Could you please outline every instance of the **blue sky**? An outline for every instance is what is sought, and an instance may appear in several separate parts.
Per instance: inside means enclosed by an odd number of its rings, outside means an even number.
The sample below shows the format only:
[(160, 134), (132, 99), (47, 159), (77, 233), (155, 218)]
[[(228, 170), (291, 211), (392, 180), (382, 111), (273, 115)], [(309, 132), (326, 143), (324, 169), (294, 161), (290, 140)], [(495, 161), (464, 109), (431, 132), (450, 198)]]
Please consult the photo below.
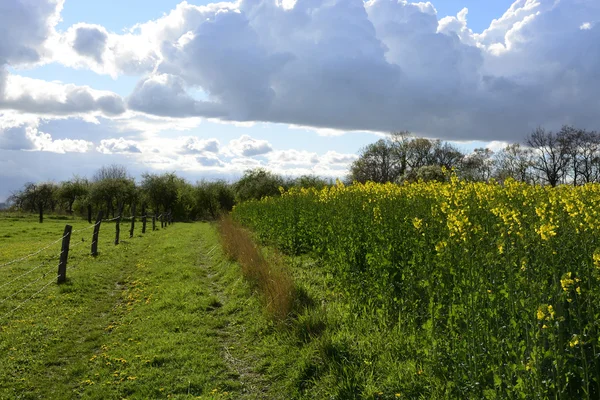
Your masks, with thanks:
[(594, 130), (600, 125), (597, 72), (600, 67), (600, 3), (596, 0), (520, 0), (512, 1), (440, 0), (429, 3), (413, 3), (401, 0), (251, 0), (214, 4), (209, 1), (131, 0), (93, 2), (77, 0), (37, 0), (33, 9), (27, 0), (5, 0), (7, 11), (0, 15), (0, 201), (28, 180), (67, 180), (72, 173), (90, 176), (102, 165), (117, 163), (125, 165), (135, 177), (146, 171), (176, 171), (192, 181), (204, 178), (236, 178), (246, 169), (260, 166), (286, 175), (311, 174), (341, 178), (362, 147), (396, 130), (409, 130), (416, 135), (451, 141), (468, 152), (478, 146), (499, 150), (507, 143), (521, 141), (535, 127), (555, 128), (567, 123)]

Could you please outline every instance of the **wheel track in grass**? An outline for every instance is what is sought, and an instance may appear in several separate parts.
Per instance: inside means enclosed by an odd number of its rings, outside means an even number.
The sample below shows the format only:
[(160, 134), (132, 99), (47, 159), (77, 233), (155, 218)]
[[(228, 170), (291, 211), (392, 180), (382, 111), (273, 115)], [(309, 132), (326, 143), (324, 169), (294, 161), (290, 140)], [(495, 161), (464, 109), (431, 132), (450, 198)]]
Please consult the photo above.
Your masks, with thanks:
[[(270, 386), (265, 376), (257, 372), (259, 361), (252, 346), (251, 337), (247, 333), (250, 327), (244, 325), (250, 320), (243, 318), (247, 312), (256, 313), (260, 305), (256, 298), (256, 293), (250, 289), (243, 279), (238, 266), (234, 262), (227, 260), (218, 241), (218, 233), (214, 233), (217, 240), (204, 243), (199, 255), (198, 264), (205, 272), (210, 293), (217, 301), (214, 305), (214, 313), (228, 316), (225, 324), (218, 328), (217, 335), (220, 346), (221, 355), (229, 367), (239, 378), (241, 386), (241, 392), (237, 398), (246, 399), (274, 399), (273, 394), (268, 392)], [(240, 289), (247, 292), (248, 299), (241, 298), (232, 299), (234, 291), (239, 293)]]

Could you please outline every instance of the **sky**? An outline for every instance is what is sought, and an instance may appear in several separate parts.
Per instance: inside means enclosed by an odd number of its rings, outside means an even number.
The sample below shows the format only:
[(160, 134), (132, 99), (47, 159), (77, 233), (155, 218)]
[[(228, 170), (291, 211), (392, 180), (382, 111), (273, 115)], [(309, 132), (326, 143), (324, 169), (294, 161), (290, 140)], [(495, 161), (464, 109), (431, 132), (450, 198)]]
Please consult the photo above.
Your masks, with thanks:
[(152, 0), (1, 0), (0, 5), (0, 202), (27, 182), (49, 180), (60, 182), (75, 175), (91, 177), (102, 165), (121, 164), (138, 180), (142, 173), (175, 172), (192, 182), (202, 179), (237, 179), (248, 168), (263, 167), (286, 176), (313, 174), (330, 178), (344, 177), (361, 148), (393, 131), (408, 130), (419, 136), (452, 141), (467, 152), (477, 147), (501, 148), (505, 143), (521, 141), (537, 126), (555, 130), (565, 123), (592, 130), (600, 127), (600, 2), (596, 0), (442, 0), (414, 3), (402, 0), (244, 0), (231, 2)]

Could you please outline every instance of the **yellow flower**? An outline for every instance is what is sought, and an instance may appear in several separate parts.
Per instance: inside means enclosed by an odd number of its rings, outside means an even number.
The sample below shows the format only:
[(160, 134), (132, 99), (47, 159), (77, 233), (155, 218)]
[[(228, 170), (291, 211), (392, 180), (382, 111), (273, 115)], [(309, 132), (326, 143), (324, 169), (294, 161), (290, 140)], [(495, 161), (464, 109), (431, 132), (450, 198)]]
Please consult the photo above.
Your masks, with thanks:
[(422, 226), (423, 220), (415, 217), (412, 222), (415, 229), (420, 230)]
[(593, 262), (595, 266), (595, 267), (600, 269), (600, 252), (595, 252), (593, 255)]
[(537, 311), (537, 319), (539, 320), (543, 320), (545, 318), (545, 314), (542, 308), (543, 307), (539, 307)]
[(556, 231), (554, 230), (558, 227), (556, 226), (549, 223), (540, 226), (540, 228), (536, 228), (536, 233), (538, 233), (542, 239), (543, 240), (548, 240), (552, 237), (556, 235)]
[(435, 247), (436, 252), (439, 253), (443, 251), (443, 249), (447, 247), (447, 242), (443, 241), (441, 241), (437, 243)]
[(565, 292), (569, 290), (571, 285), (575, 282), (572, 278), (571, 280), (572, 273), (570, 272), (569, 272), (564, 275), (563, 274), (563, 279), (560, 280), (561, 286), (563, 290)]
[(554, 319), (555, 313), (553, 309), (553, 307), (552, 305), (548, 305), (547, 310), (548, 314), (550, 319)]
[(576, 346), (580, 343), (579, 338), (580, 337), (576, 334), (575, 333), (569, 343), (569, 346), (572, 348)]

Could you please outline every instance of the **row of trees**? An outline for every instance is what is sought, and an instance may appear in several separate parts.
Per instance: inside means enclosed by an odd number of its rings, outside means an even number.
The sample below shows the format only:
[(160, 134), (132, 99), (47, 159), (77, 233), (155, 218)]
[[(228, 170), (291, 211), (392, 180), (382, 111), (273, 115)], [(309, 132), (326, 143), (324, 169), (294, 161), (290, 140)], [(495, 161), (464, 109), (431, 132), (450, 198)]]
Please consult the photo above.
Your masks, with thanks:
[(593, 131), (588, 131), (564, 125), (557, 133), (540, 128), (533, 131), (526, 139), (526, 146), (517, 143), (509, 145), (495, 153), (489, 149), (480, 148), (467, 155), (450, 143), (422, 138), (416, 138), (407, 132), (392, 133), (389, 138), (380, 140), (365, 147), (350, 168), (349, 181), (397, 182), (422, 180), (444, 180), (443, 168), (453, 170), (463, 179), (477, 181), (486, 181), (492, 178), (502, 181), (510, 177), (517, 180), (534, 184), (547, 184), (553, 186), (560, 184), (570, 184), (577, 185), (600, 181), (600, 133)]
[(125, 215), (130, 214), (135, 204), (139, 215), (142, 208), (150, 215), (171, 211), (176, 220), (215, 219), (223, 212), (231, 210), (235, 202), (261, 198), (267, 196), (279, 195), (281, 187), (288, 188), (292, 186), (313, 187), (322, 187), (330, 183), (316, 176), (305, 176), (294, 179), (287, 179), (262, 169), (248, 170), (238, 182), (232, 184), (222, 181), (202, 181), (192, 184), (170, 172), (161, 174), (145, 173), (138, 184), (128, 173), (124, 166), (112, 165), (99, 169), (91, 179), (76, 176), (71, 179), (58, 184), (53, 182), (28, 183), (19, 191), (13, 193), (8, 202), (13, 209), (39, 213), (41, 223), (45, 212), (61, 212), (72, 214), (86, 215), (92, 211), (103, 210), (105, 215), (114, 217), (122, 205)]
[[(397, 132), (362, 149), (359, 158), (351, 165), (347, 181), (401, 182), (423, 180), (444, 180), (448, 177), (444, 170), (452, 170), (461, 178), (473, 181), (486, 181), (493, 178), (501, 182), (508, 178), (530, 183), (551, 185), (566, 184), (578, 185), (593, 182), (600, 182), (600, 133), (565, 126), (557, 132), (536, 129), (525, 140), (526, 145), (512, 144), (495, 153), (489, 149), (476, 149), (468, 155), (448, 142), (413, 137), (409, 132)], [(307, 176), (291, 179), (260, 169), (249, 170), (235, 183), (202, 181), (192, 184), (172, 173), (155, 174), (145, 173), (139, 183), (134, 180), (123, 166), (111, 165), (100, 169), (89, 179), (76, 176), (59, 184), (51, 182), (29, 183), (9, 198), (8, 203), (12, 208), (39, 213), (42, 221), (44, 211), (84, 214), (101, 209), (113, 218), (122, 204), (127, 215), (135, 205), (151, 214), (171, 211), (177, 220), (214, 219), (224, 211), (231, 210), (236, 202), (279, 195), (281, 186), (286, 189), (292, 186), (320, 188), (332, 183), (316, 176)]]

